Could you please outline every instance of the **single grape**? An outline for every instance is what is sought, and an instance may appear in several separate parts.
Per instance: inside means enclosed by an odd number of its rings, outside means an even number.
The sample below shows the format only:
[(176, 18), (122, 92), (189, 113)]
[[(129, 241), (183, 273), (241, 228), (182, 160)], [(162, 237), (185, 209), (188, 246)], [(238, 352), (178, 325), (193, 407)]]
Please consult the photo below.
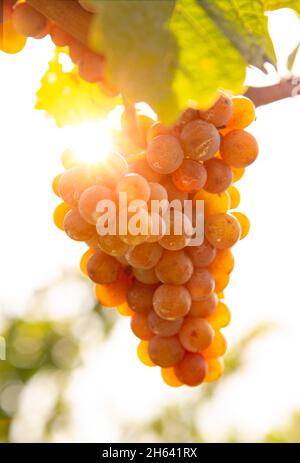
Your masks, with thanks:
[(230, 280), (230, 275), (227, 273), (223, 272), (218, 272), (214, 273), (215, 285), (215, 289), (216, 293), (222, 292), (228, 285)]
[(141, 313), (136, 313), (132, 316), (131, 323), (131, 328), (133, 332), (136, 336), (142, 340), (149, 340), (152, 338), (153, 334), (149, 326), (147, 314)]
[(192, 276), (186, 284), (186, 286), (190, 293), (191, 297), (194, 301), (200, 301), (208, 297), (214, 290), (215, 285), (213, 275), (205, 269), (199, 268), (195, 268)]
[(154, 310), (151, 310), (148, 314), (148, 322), (149, 326), (154, 334), (165, 337), (173, 336), (178, 333), (183, 323), (183, 317), (175, 320), (166, 320), (158, 316)]
[(233, 106), (232, 99), (228, 96), (224, 94), (221, 94), (218, 99), (208, 110), (204, 111), (199, 111), (199, 117), (204, 120), (213, 124), (217, 127), (222, 127), (228, 122), (231, 117), (233, 113)]
[(11, 20), (8, 20), (2, 24), (0, 30), (0, 49), (4, 52), (10, 54), (15, 54), (21, 51), (25, 47), (26, 41), (26, 37), (25, 37), (17, 32)]
[(145, 284), (150, 284), (150, 285), (159, 283), (159, 280), (156, 275), (155, 270), (154, 268), (148, 269), (147, 270), (135, 268), (133, 270), (133, 274), (138, 281)]
[(227, 326), (228, 326), (231, 320), (231, 314), (229, 309), (226, 304), (222, 303), (224, 302), (219, 302), (217, 305), (216, 309), (206, 318), (207, 320), (215, 330), (218, 330)]
[(15, 28), (18, 33), (26, 37), (37, 37), (42, 34), (46, 30), (48, 25), (48, 19), (39, 12), (28, 4), (24, 2), (25, 3), (18, 3), (14, 8), (12, 15), (12, 21)]
[(202, 244), (198, 246), (188, 246), (186, 250), (193, 263), (194, 267), (206, 267), (215, 259), (216, 255), (216, 249), (206, 240), (204, 240)]
[(193, 265), (192, 260), (187, 256), (183, 250), (175, 251), (171, 251), (165, 250), (160, 260), (156, 265), (155, 269), (156, 275), (160, 281), (164, 283), (180, 285), (185, 283), (189, 280), (192, 275), (193, 271)]
[(241, 229), (241, 234), (240, 238), (241, 240), (245, 238), (248, 234), (250, 230), (250, 222), (247, 216), (244, 214), (240, 212), (232, 212), (232, 214), (238, 221), (240, 225)]
[[(168, 208), (168, 195), (167, 191), (164, 186), (159, 183), (154, 182), (150, 182), (149, 184), (150, 188), (150, 197), (148, 201), (148, 208), (150, 211), (154, 211), (161, 214), (162, 215), (164, 215)], [(155, 209), (160, 206), (158, 210)], [(159, 201), (159, 205), (156, 202)], [(152, 201), (156, 201), (154, 202), (152, 204)]]
[(149, 342), (148, 350), (149, 356), (153, 363), (159, 366), (164, 367), (171, 367), (175, 365), (182, 360), (184, 354), (184, 350), (177, 337), (175, 336), (165, 337), (157, 336), (153, 336)]
[(204, 186), (205, 190), (211, 193), (221, 193), (225, 191), (231, 185), (233, 177), (232, 172), (229, 166), (225, 162), (220, 159), (212, 158), (204, 163), (205, 168), (207, 173), (207, 180)]
[(229, 274), (231, 273), (234, 267), (234, 258), (232, 253), (230, 249), (218, 249), (217, 252), (216, 256), (212, 263), (209, 265), (208, 269), (210, 272), (214, 274), (222, 272)]
[(59, 185), (60, 178), (61, 178), (63, 174), (59, 174), (53, 179), (52, 186), (52, 190), (56, 196), (60, 197), (58, 185)]
[(87, 263), (87, 270), (89, 278), (94, 282), (100, 284), (106, 284), (111, 283), (115, 281), (120, 277), (122, 270), (121, 264), (113, 257), (106, 254), (99, 250), (97, 250), (89, 259)]
[(149, 348), (149, 342), (147, 341), (141, 341), (138, 346), (137, 350), (137, 354), (141, 362), (145, 365), (151, 367), (155, 366), (155, 364), (154, 364), (149, 356), (148, 350)]
[(101, 200), (107, 200), (114, 201), (115, 197), (114, 193), (108, 188), (104, 186), (100, 185), (95, 185), (85, 189), (81, 194), (78, 203), (78, 208), (80, 213), (84, 220), (91, 224), (96, 225), (98, 218), (106, 211), (101, 212), (97, 211), (97, 206)]
[(253, 163), (256, 159), (258, 155), (259, 151), (258, 145), (256, 139), (249, 133), (243, 130), (233, 130), (233, 131), (224, 136), (221, 143), (220, 152), (223, 160), (230, 166), (239, 168), (243, 168), (248, 166)]
[(161, 374), (165, 384), (171, 387), (179, 387), (183, 385), (178, 379), (175, 374), (174, 368), (172, 367), (168, 367), (170, 368), (162, 368), (161, 370)]
[(189, 312), (191, 305), (191, 296), (189, 292), (185, 287), (180, 285), (163, 284), (156, 289), (153, 298), (153, 305), (154, 309), (158, 316), (164, 319), (169, 320), (175, 320), (183, 317)]
[(64, 220), (66, 215), (70, 210), (70, 206), (65, 203), (60, 203), (56, 208), (53, 215), (53, 220), (57, 228), (64, 231)]
[(58, 188), (60, 197), (68, 204), (72, 207), (76, 207), (82, 193), (91, 185), (91, 180), (87, 170), (83, 168), (73, 168), (66, 171), (62, 176), (59, 181)]
[(201, 384), (204, 380), (208, 370), (206, 360), (200, 354), (196, 354), (188, 352), (186, 352), (183, 358), (174, 368), (175, 374), (179, 381), (186, 385), (191, 386), (197, 386)]
[(240, 200), (240, 194), (237, 188), (233, 185), (232, 185), (228, 188), (228, 192), (230, 196), (231, 201), (231, 205), (230, 209), (235, 209), (239, 206)]
[(147, 134), (147, 138), (146, 140), (148, 144), (152, 141), (151, 140), (160, 135), (169, 135), (170, 133), (170, 129), (162, 124), (161, 122), (154, 122), (150, 128), (148, 130)]
[(128, 290), (127, 297), (127, 301), (131, 309), (135, 311), (140, 313), (144, 312), (148, 312), (152, 309), (153, 305), (153, 296), (156, 289), (157, 285), (144, 284), (138, 281), (133, 281), (133, 282)]
[(252, 101), (248, 98), (243, 96), (233, 97), (232, 99), (233, 109), (233, 113), (231, 117), (227, 122), (226, 126), (231, 129), (244, 129), (250, 125), (255, 119), (255, 107)]
[(204, 299), (200, 301), (192, 301), (191, 309), (189, 313), (189, 316), (194, 317), (199, 317), (204, 318), (210, 316), (215, 310), (217, 306), (218, 302), (218, 298), (216, 294), (217, 293), (212, 293)]
[(209, 347), (213, 340), (214, 332), (209, 322), (202, 318), (186, 317), (178, 335), (180, 341), (183, 346), (187, 351), (196, 353), (197, 352), (201, 352)]
[(205, 161), (213, 157), (220, 147), (220, 136), (215, 126), (205, 121), (199, 120), (194, 120), (196, 121), (189, 122), (183, 129), (180, 137), (183, 149), (186, 157), (198, 161)]
[(164, 236), (159, 240), (159, 244), (166, 250), (175, 251), (181, 250), (187, 246), (190, 239), (191, 233), (191, 224), (189, 220), (185, 215), (178, 211), (177, 210), (175, 214), (171, 212), (169, 219), (165, 215), (166, 227), (166, 232)]
[(155, 171), (161, 174), (169, 174), (175, 171), (181, 164), (183, 160), (184, 154), (180, 144), (176, 137), (169, 135), (159, 135), (151, 140), (148, 146), (146, 155), (149, 166)]
[(126, 303), (126, 296), (129, 285), (129, 280), (127, 275), (122, 274), (117, 280), (111, 283), (107, 284), (96, 285), (95, 292), (96, 298), (102, 306), (107, 307), (115, 307), (120, 305)]
[(80, 269), (83, 274), (87, 276), (88, 276), (87, 267), (87, 263), (90, 257), (94, 254), (94, 250), (92, 249), (88, 249), (82, 256), (80, 262)]
[(181, 165), (172, 175), (172, 179), (177, 189), (186, 192), (190, 193), (194, 191), (197, 191), (204, 187), (207, 180), (207, 173), (204, 165), (192, 159), (184, 159)]
[(193, 200), (195, 203), (198, 199), (204, 201), (204, 213), (205, 219), (211, 215), (221, 213), (226, 213), (230, 208), (230, 197), (227, 191), (219, 194), (213, 194), (205, 191), (205, 190), (201, 190), (193, 196)]
[(206, 219), (205, 226), (205, 234), (206, 238), (210, 243), (213, 246), (218, 249), (225, 249), (230, 248), (240, 239), (241, 229), (239, 223), (237, 219), (231, 215), (227, 214), (215, 214), (210, 216)]
[(95, 229), (95, 232), (92, 237), (88, 240), (86, 240), (86, 245), (87, 243), (88, 247), (95, 249), (99, 249), (100, 248), (99, 243), (99, 236)]
[(210, 359), (214, 358), (221, 357), (225, 354), (227, 347), (227, 343), (224, 337), (220, 331), (216, 330), (215, 332), (213, 341), (208, 348), (201, 353), (205, 359)]
[(158, 262), (162, 256), (163, 250), (159, 244), (155, 243), (150, 243), (146, 242), (139, 245), (132, 247), (130, 247), (126, 254), (126, 259), (127, 257), (128, 262), (132, 267), (146, 270), (154, 267)]
[(245, 168), (239, 168), (231, 166), (231, 168), (233, 175), (233, 183), (237, 182), (238, 181), (244, 176), (245, 172)]
[(210, 383), (216, 381), (222, 376), (224, 369), (224, 362), (222, 358), (211, 358), (213, 359), (208, 359), (207, 362), (208, 370), (204, 380), (205, 383)]
[(117, 184), (116, 189), (116, 194), (123, 193), (127, 193), (127, 204), (130, 205), (131, 201), (138, 200), (146, 201), (147, 203), (150, 197), (150, 187), (148, 182), (145, 178), (138, 174), (129, 173), (124, 176)]
[(188, 199), (188, 192), (182, 191), (177, 188), (173, 182), (171, 177), (166, 177), (162, 179), (162, 184), (165, 189), (167, 192), (168, 196), (168, 200), (170, 203), (174, 200), (179, 200), (183, 206), (184, 202), (184, 201)]
[(57, 25), (53, 24), (52, 26), (51, 24), (50, 34), (52, 41), (56, 46), (61, 47), (69, 46), (73, 41), (73, 39), (69, 34), (59, 27)]
[(129, 246), (121, 240), (119, 236), (117, 235), (112, 235), (106, 234), (108, 235), (100, 236), (98, 234), (98, 246), (102, 251), (111, 256), (117, 257), (124, 256), (128, 250)]
[(199, 119), (199, 110), (198, 110), (194, 108), (186, 108), (180, 115), (176, 122), (174, 127), (176, 133), (180, 133), (184, 127), (184, 126), (193, 121)]
[(63, 228), (67, 235), (72, 239), (76, 241), (88, 241), (93, 236), (96, 228), (84, 221), (79, 213), (76, 209), (72, 209), (64, 216)]

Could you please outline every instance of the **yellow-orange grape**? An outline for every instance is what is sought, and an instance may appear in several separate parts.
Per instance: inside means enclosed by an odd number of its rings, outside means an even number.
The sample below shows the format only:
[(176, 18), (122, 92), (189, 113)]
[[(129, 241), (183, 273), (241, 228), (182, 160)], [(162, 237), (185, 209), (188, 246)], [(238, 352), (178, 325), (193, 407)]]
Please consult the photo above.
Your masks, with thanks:
[(222, 291), (228, 286), (230, 279), (230, 275), (227, 273), (220, 271), (222, 272), (216, 272), (214, 273), (215, 285), (215, 291), (218, 293)]
[(233, 129), (243, 129), (249, 126), (255, 119), (255, 107), (252, 101), (248, 98), (243, 96), (233, 97), (232, 99), (233, 109), (233, 113), (231, 117), (226, 124), (228, 128)]
[(88, 241), (93, 236), (95, 232), (95, 228), (91, 225), (84, 221), (76, 209), (72, 209), (65, 215), (63, 225), (64, 230), (68, 236), (72, 239), (76, 241)]
[(182, 191), (189, 192), (197, 191), (204, 187), (207, 180), (207, 174), (206, 169), (203, 164), (196, 161), (192, 159), (184, 159), (181, 165), (172, 175), (172, 179), (177, 189)]
[(213, 157), (220, 147), (220, 136), (214, 125), (202, 120), (197, 120), (190, 122), (183, 128), (180, 137), (182, 145), (186, 158), (190, 158), (199, 161), (204, 161)]
[(128, 165), (126, 160), (120, 153), (111, 151), (107, 153), (104, 157), (100, 157), (99, 161), (98, 161), (93, 164), (88, 166), (89, 173), (94, 180), (93, 184), (94, 183), (98, 183), (106, 186), (110, 188), (115, 188), (117, 183), (128, 171)]
[(98, 250), (88, 259), (87, 266), (87, 270), (89, 278), (94, 282), (100, 284), (106, 284), (111, 283), (117, 280), (120, 276), (122, 271), (122, 267), (120, 263), (113, 257), (106, 254), (99, 250)]
[(115, 307), (125, 303), (126, 301), (126, 296), (129, 284), (128, 276), (122, 274), (119, 279), (111, 283), (101, 285), (97, 284), (95, 290), (96, 297), (100, 304), (105, 307)]
[(208, 359), (207, 362), (208, 370), (204, 380), (205, 383), (210, 383), (218, 380), (222, 375), (224, 371), (224, 362), (222, 358), (211, 358), (213, 359)]
[(244, 214), (240, 212), (232, 212), (232, 214), (238, 221), (240, 225), (241, 229), (241, 234), (240, 239), (241, 239), (245, 238), (248, 234), (250, 230), (250, 222), (247, 216)]
[(25, 3), (18, 3), (14, 8), (12, 16), (12, 21), (15, 28), (18, 33), (26, 37), (37, 37), (45, 32), (47, 28), (48, 24), (48, 19), (38, 11), (32, 7), (28, 4), (24, 2)]
[(158, 316), (164, 319), (169, 320), (175, 320), (184, 317), (189, 312), (191, 305), (191, 296), (189, 292), (185, 287), (180, 285), (163, 284), (156, 289), (153, 298), (153, 307)]
[(181, 164), (183, 160), (184, 154), (180, 144), (176, 137), (169, 135), (159, 135), (151, 140), (147, 148), (146, 156), (149, 166), (155, 171), (161, 174), (169, 174), (173, 172), (178, 169)]
[(62, 29), (56, 25), (55, 24), (51, 26), (50, 34), (52, 41), (56, 46), (60, 47), (64, 47), (71, 44), (74, 40), (71, 35), (70, 35)]
[(26, 37), (25, 37), (17, 32), (11, 20), (9, 20), (1, 24), (0, 31), (0, 48), (4, 53), (14, 54), (20, 52), (24, 47), (26, 43)]
[(183, 317), (175, 320), (166, 320), (158, 316), (154, 310), (151, 310), (148, 314), (148, 322), (149, 326), (154, 334), (165, 337), (173, 336), (178, 333), (183, 323)]
[(230, 249), (218, 249), (217, 252), (216, 256), (212, 263), (209, 265), (208, 269), (212, 274), (223, 272), (227, 274), (231, 273), (234, 267), (234, 257)]
[(192, 276), (186, 284), (186, 286), (190, 293), (191, 297), (194, 301), (200, 301), (208, 297), (214, 290), (214, 280), (213, 276), (210, 272), (205, 269), (199, 268), (195, 268)]
[(229, 166), (241, 168), (246, 167), (253, 163), (256, 159), (258, 155), (259, 151), (258, 145), (256, 139), (249, 133), (243, 130), (234, 130), (229, 133), (223, 137), (220, 148), (220, 151), (222, 158)]
[(182, 204), (183, 206), (185, 200), (189, 199), (188, 198), (188, 192), (185, 192), (178, 189), (173, 182), (171, 178), (172, 177), (166, 176), (166, 177), (162, 179), (162, 184), (166, 190), (168, 195), (168, 199), (170, 203), (171, 202), (176, 199), (178, 199)]
[(149, 342), (147, 341), (141, 341), (138, 346), (137, 350), (137, 354), (140, 360), (144, 365), (152, 367), (153, 366), (155, 366), (155, 362), (154, 364), (149, 356), (148, 350), (149, 348)]
[(204, 240), (202, 244), (198, 246), (187, 246), (186, 250), (193, 263), (194, 267), (206, 267), (215, 259), (216, 253), (216, 249), (206, 240)]
[(233, 113), (233, 106), (232, 99), (228, 96), (224, 94), (221, 94), (217, 101), (208, 109), (205, 111), (199, 111), (199, 117), (204, 120), (213, 124), (217, 127), (223, 126), (228, 122), (231, 117)]
[(89, 49), (86, 49), (80, 59), (78, 65), (78, 72), (80, 77), (86, 81), (90, 83), (95, 83), (101, 81), (104, 75), (104, 70), (105, 62), (104, 57), (100, 55), (93, 52)]
[(129, 205), (131, 201), (138, 200), (146, 201), (147, 203), (150, 197), (150, 187), (148, 182), (145, 178), (138, 174), (130, 173), (124, 176), (117, 184), (116, 189), (116, 194), (123, 193), (127, 193), (127, 204)]
[(72, 207), (76, 206), (82, 193), (91, 185), (91, 180), (87, 170), (83, 168), (73, 168), (66, 171), (62, 176), (59, 181), (58, 188), (60, 197), (68, 204)]
[(184, 353), (184, 349), (181, 344), (177, 337), (178, 336), (163, 337), (154, 335), (149, 342), (148, 351), (150, 359), (157, 365), (163, 367), (171, 367), (175, 365), (183, 359)]
[(136, 313), (132, 316), (131, 323), (131, 328), (133, 332), (136, 336), (142, 340), (149, 340), (152, 338), (153, 334), (149, 326), (147, 314), (143, 313)]
[(121, 240), (119, 236), (117, 235), (112, 235), (106, 234), (108, 235), (100, 236), (98, 234), (98, 247), (104, 252), (109, 255), (116, 257), (124, 256), (128, 250), (129, 246)]
[(238, 181), (244, 176), (245, 172), (245, 168), (239, 168), (231, 166), (231, 168), (233, 176), (233, 183), (237, 182)]
[(217, 306), (218, 302), (218, 298), (215, 293), (212, 293), (204, 299), (200, 301), (192, 301), (191, 310), (190, 308), (189, 316), (194, 317), (199, 317), (204, 318), (209, 316), (209, 315), (213, 313)]
[(127, 295), (127, 301), (130, 308), (136, 312), (142, 313), (143, 312), (148, 312), (152, 309), (153, 305), (153, 296), (156, 289), (157, 285), (144, 284), (138, 281), (133, 281), (133, 282), (128, 290)]
[(89, 259), (94, 253), (95, 251), (92, 249), (88, 249), (82, 256), (80, 262), (80, 269), (83, 274), (87, 276), (88, 276), (87, 267), (87, 263)]
[(203, 355), (187, 352), (186, 352), (182, 360), (174, 367), (174, 371), (177, 378), (184, 384), (190, 386), (198, 386), (203, 382), (208, 370), (206, 360), (201, 356)]
[(171, 387), (179, 387), (183, 385), (183, 383), (179, 381), (175, 374), (174, 368), (172, 367), (168, 367), (170, 368), (161, 368), (161, 374), (165, 384)]
[(128, 262), (132, 267), (147, 270), (153, 268), (157, 264), (160, 259), (162, 255), (163, 251), (162, 247), (157, 243), (150, 243), (146, 242), (136, 246), (130, 247), (126, 254), (126, 259), (127, 257)]
[(60, 230), (64, 230), (64, 219), (66, 215), (70, 210), (70, 206), (65, 203), (60, 203), (56, 208), (53, 215), (53, 219), (55, 224)]
[(188, 316), (186, 317), (178, 335), (180, 341), (183, 346), (187, 351), (197, 353), (195, 352), (200, 352), (208, 348), (211, 343), (212, 343), (214, 335), (214, 331), (208, 321), (202, 318), (196, 318)]
[(222, 159), (212, 158), (204, 163), (205, 168), (207, 173), (207, 180), (203, 188), (207, 191), (211, 193), (221, 193), (225, 191), (231, 185), (233, 176), (232, 177), (232, 172), (230, 168)]
[(177, 120), (174, 128), (176, 133), (181, 131), (186, 124), (195, 120), (199, 119), (199, 110), (190, 107), (190, 108), (185, 109), (180, 115)]
[(226, 304), (222, 302), (218, 302), (218, 304), (216, 308), (213, 312), (212, 314), (205, 318), (207, 319), (207, 320), (215, 330), (218, 330), (227, 326), (228, 326), (231, 320), (231, 314), (229, 309)]
[(59, 174), (53, 179), (52, 186), (52, 190), (55, 194), (56, 196), (60, 197), (58, 185), (59, 185), (60, 178), (61, 178), (63, 174)]
[(87, 243), (88, 247), (95, 249), (99, 249), (99, 236), (95, 229), (95, 232), (92, 237), (88, 240), (86, 240), (86, 245)]
[(180, 285), (185, 283), (189, 280), (192, 275), (193, 271), (193, 265), (192, 260), (188, 257), (183, 250), (175, 251), (171, 251), (165, 250), (160, 260), (156, 265), (155, 269), (156, 275), (160, 281), (164, 283)]
[(151, 168), (148, 163), (144, 154), (144, 158), (138, 159), (132, 162), (130, 162), (129, 167), (129, 172), (139, 174), (148, 180), (148, 182), (153, 182), (158, 183), (161, 181), (162, 175), (152, 169)]
[(212, 194), (204, 190), (200, 190), (199, 192), (194, 195), (193, 200), (194, 202), (198, 200), (204, 200), (204, 213), (205, 219), (211, 215), (221, 213), (226, 213), (230, 208), (230, 197), (227, 191), (219, 194)]
[(124, 302), (116, 307), (120, 315), (125, 316), (132, 316), (136, 313), (129, 307), (127, 302)]
[(221, 357), (225, 354), (227, 348), (227, 344), (226, 340), (220, 331), (216, 330), (215, 332), (213, 341), (208, 348), (201, 353), (205, 359), (209, 359)]
[[(94, 185), (85, 189), (80, 195), (78, 203), (78, 209), (82, 217), (89, 223), (95, 225), (98, 219), (106, 210), (102, 212), (97, 211), (97, 206), (99, 202), (103, 200), (107, 200), (114, 201), (115, 197), (114, 193), (108, 188), (104, 186), (100, 185)], [(89, 179), (86, 180), (89, 182)]]
[(148, 130), (147, 134), (147, 138), (146, 140), (148, 144), (150, 143), (152, 139), (160, 135), (169, 135), (170, 133), (170, 129), (162, 124), (161, 122), (154, 122), (150, 128)]
[(191, 224), (188, 218), (183, 214), (179, 211), (176, 211), (176, 214), (171, 212), (169, 221), (165, 215), (166, 228), (166, 232), (164, 236), (159, 240), (159, 243), (164, 249), (172, 251), (177, 251), (182, 249), (186, 247), (190, 239)]
[(136, 115), (138, 116), (136, 117), (137, 121), (138, 129), (143, 146), (147, 146), (147, 135), (149, 130), (155, 121), (150, 117), (144, 114), (141, 113)]
[(205, 224), (205, 238), (209, 241), (211, 245), (218, 249), (225, 249), (230, 248), (240, 239), (241, 229), (239, 223), (237, 219), (231, 215), (222, 213), (224, 214), (217, 214), (211, 215), (206, 219)]
[(148, 269), (147, 270), (143, 269), (134, 268), (133, 270), (133, 274), (137, 280), (141, 282), (141, 283), (148, 284), (152, 285), (153, 284), (159, 283), (159, 280), (156, 275), (155, 270), (154, 268)]
[[(150, 189), (150, 197), (148, 201), (148, 208), (150, 211), (154, 211), (163, 215), (166, 211), (168, 207), (168, 195), (167, 191), (164, 186), (159, 183), (155, 182), (151, 182), (149, 183)], [(152, 201), (158, 201), (160, 202), (160, 206), (158, 210), (157, 209), (157, 205), (156, 203), (152, 203)]]
[(233, 185), (232, 185), (228, 188), (228, 192), (230, 196), (231, 202), (230, 210), (231, 209), (235, 209), (239, 206), (240, 202), (240, 194), (238, 189)]

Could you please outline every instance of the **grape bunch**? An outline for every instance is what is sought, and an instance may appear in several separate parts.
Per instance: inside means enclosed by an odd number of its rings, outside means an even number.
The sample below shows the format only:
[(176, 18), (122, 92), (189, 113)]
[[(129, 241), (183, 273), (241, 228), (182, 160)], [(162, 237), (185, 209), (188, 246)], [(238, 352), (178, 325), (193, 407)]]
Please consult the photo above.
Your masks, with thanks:
[[(184, 111), (173, 126), (168, 127), (143, 115), (138, 115), (138, 126), (146, 147), (129, 157), (113, 151), (91, 164), (76, 160), (70, 151), (64, 152), (62, 161), (66, 170), (53, 180), (53, 191), (63, 200), (54, 213), (54, 223), (73, 240), (85, 242), (88, 247), (80, 262), (81, 269), (95, 284), (95, 296), (103, 307), (114, 308), (122, 315), (131, 317), (131, 330), (140, 340), (137, 351), (140, 361), (148, 366), (159, 366), (165, 383), (176, 388), (182, 385), (195, 386), (217, 380), (223, 373), (223, 357), (226, 351), (226, 341), (221, 330), (230, 323), (230, 312), (224, 301), (224, 291), (228, 284), (234, 265), (232, 247), (247, 235), (250, 226), (248, 218), (242, 213), (236, 211), (240, 201), (239, 191), (234, 184), (244, 175), (245, 168), (254, 162), (258, 155), (258, 146), (254, 137), (244, 129), (255, 119), (255, 107), (247, 97), (231, 97), (222, 93), (214, 105), (206, 111), (190, 108)], [(102, 234), (98, 226), (105, 214), (98, 206), (101, 200), (110, 200), (118, 212), (125, 207), (128, 225), (133, 214), (120, 201), (120, 193), (127, 193), (128, 202), (135, 201), (141, 222), (145, 219), (147, 226), (146, 232), (133, 232), (120, 226), (120, 215), (116, 215), (114, 226), (115, 233)], [(179, 232), (175, 230), (178, 218), (168, 204), (176, 199), (183, 203), (190, 199), (194, 208), (198, 199), (204, 201), (204, 241), (198, 246), (191, 245), (193, 223), (181, 212), (183, 220), (190, 225)], [(163, 202), (159, 212), (153, 213), (152, 204), (155, 199)], [(155, 233), (150, 226), (155, 217), (159, 226)], [(166, 223), (167, 212), (170, 219), (167, 228)]]

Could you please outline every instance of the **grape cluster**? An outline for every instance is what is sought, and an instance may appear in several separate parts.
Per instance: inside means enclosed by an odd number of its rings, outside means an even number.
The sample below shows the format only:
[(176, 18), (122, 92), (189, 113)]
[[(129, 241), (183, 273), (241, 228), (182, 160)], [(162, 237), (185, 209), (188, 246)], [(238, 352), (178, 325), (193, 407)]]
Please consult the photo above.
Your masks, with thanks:
[[(127, 158), (115, 151), (93, 164), (78, 163), (68, 152), (62, 156), (66, 171), (54, 179), (53, 190), (63, 201), (54, 211), (54, 221), (71, 239), (86, 242), (88, 248), (81, 260), (80, 268), (95, 284), (95, 295), (102, 307), (115, 307), (120, 314), (131, 317), (131, 329), (139, 339), (138, 356), (144, 365), (161, 367), (163, 380), (169, 385), (175, 387), (182, 385), (194, 386), (217, 380), (223, 372), (222, 358), (226, 351), (226, 341), (221, 330), (230, 323), (230, 311), (222, 299), (235, 263), (231, 249), (237, 241), (244, 238), (249, 230), (249, 221), (244, 214), (235, 211), (240, 201), (240, 195), (234, 183), (242, 177), (247, 166), (254, 162), (258, 154), (258, 147), (255, 138), (244, 130), (255, 118), (255, 110), (251, 101), (244, 97), (230, 97), (222, 93), (215, 104), (206, 111), (188, 108), (171, 128), (144, 116), (138, 116), (138, 122), (147, 147), (137, 155)], [(175, 220), (171, 213), (168, 234), (165, 225), (165, 218), (169, 205), (159, 211), (159, 230), (155, 235), (150, 228), (147, 233), (122, 232), (116, 217), (116, 234), (100, 235), (97, 224), (103, 213), (96, 207), (102, 199), (110, 199), (120, 211), (119, 193), (127, 193), (128, 201), (142, 200), (148, 207), (140, 207), (139, 213), (151, 223), (151, 200), (192, 200), (195, 206), (197, 200), (204, 200), (204, 242), (197, 246), (189, 245), (192, 236), (185, 227), (180, 234), (175, 233)]]

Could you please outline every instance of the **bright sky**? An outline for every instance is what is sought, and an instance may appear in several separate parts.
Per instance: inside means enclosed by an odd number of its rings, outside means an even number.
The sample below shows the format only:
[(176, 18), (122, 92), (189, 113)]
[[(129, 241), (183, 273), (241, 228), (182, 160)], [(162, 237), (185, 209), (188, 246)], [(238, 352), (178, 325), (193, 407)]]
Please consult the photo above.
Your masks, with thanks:
[[(224, 428), (236, 428), (243, 435), (255, 439), (274, 426), (283, 424), (292, 410), (300, 406), (299, 332), (300, 318), (300, 305), (298, 300), (300, 251), (299, 240), (300, 219), (298, 213), (300, 153), (299, 136), (300, 96), (258, 109), (257, 120), (249, 130), (258, 138), (260, 146), (259, 159), (238, 185), (242, 196), (240, 209), (250, 217), (252, 225), (251, 234), (235, 248), (236, 265), (231, 282), (226, 292), (226, 301), (231, 309), (233, 318), (231, 325), (225, 332), (230, 345), (260, 322), (272, 321), (277, 324), (276, 330), (254, 343), (247, 355), (246, 367), (242, 374), (223, 382), (215, 400), (198, 420), (205, 420), (206, 440), (222, 439)], [(1, 262), (0, 309), (7, 313), (23, 313), (33, 291), (58, 276), (66, 268), (76, 268), (83, 247), (67, 238), (52, 225), (52, 212), (58, 201), (51, 192), (51, 183), (54, 176), (61, 171), (60, 157), (70, 138), (69, 132), (59, 128), (41, 112), (34, 110), (35, 91), (52, 55), (52, 47), (48, 38), (38, 42), (29, 42), (24, 51), (15, 57), (1, 53), (1, 151), (0, 190), (2, 221), (0, 247)], [(181, 401), (194, 392), (183, 389), (173, 390), (164, 386), (157, 371), (142, 366), (135, 355), (137, 341), (129, 331), (128, 320), (123, 319), (117, 326), (112, 341), (97, 348), (97, 335), (92, 348), (87, 351), (83, 370), (76, 375), (70, 395), (74, 414), (74, 427), (72, 434), (60, 435), (60, 440), (95, 441), (118, 441), (119, 431), (118, 424), (133, 419), (144, 419), (151, 416), (168, 401)], [(280, 70), (285, 73), (283, 59), (300, 40), (299, 24), (291, 11), (272, 14), (270, 24), (280, 62)], [(267, 77), (256, 71), (250, 71), (249, 82), (267, 84), (274, 80), (274, 75)], [(73, 306), (74, 293), (70, 290), (62, 304), (67, 309)], [(42, 398), (51, 397), (52, 385), (45, 380)], [(16, 440), (19, 434), (26, 440), (23, 426), (21, 431), (16, 430)], [(28, 434), (28, 440), (38, 438)], [(300, 62), (297, 71), (300, 76)]]

